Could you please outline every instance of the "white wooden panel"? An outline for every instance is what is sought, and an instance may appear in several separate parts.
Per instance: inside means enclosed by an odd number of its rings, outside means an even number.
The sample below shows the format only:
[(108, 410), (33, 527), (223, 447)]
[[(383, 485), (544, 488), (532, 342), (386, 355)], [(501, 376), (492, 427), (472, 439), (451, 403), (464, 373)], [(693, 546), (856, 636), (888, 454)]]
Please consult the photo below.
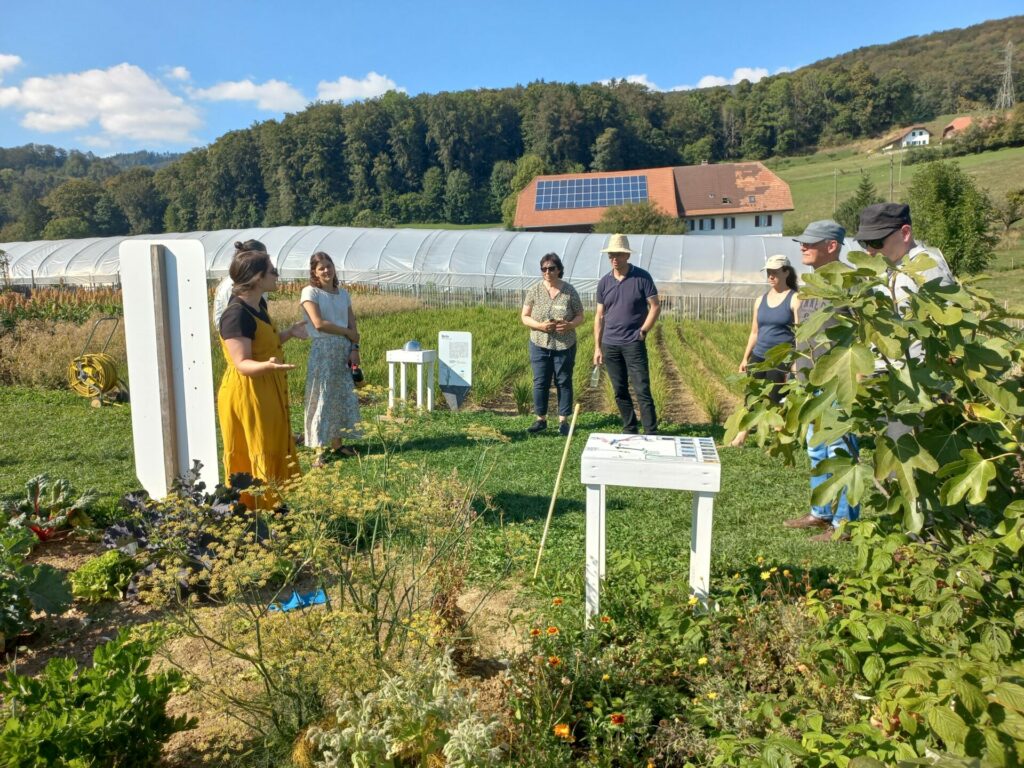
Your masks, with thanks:
[(151, 245), (163, 245), (166, 253), (166, 275), (174, 401), (177, 405), (175, 423), (178, 452), (175, 461), (179, 474), (190, 469), (193, 458), (203, 462), (202, 479), (210, 489), (219, 481), (210, 330), (207, 302), (205, 253), (201, 241), (181, 239), (156, 240), (125, 240), (119, 245), (120, 275), (123, 292), (125, 331), (131, 399), (133, 438), (137, 478), (153, 497), (163, 497), (169, 490), (164, 471), (164, 443), (162, 431), (162, 413), (168, 404), (161, 401), (157, 365), (156, 319), (154, 314)]

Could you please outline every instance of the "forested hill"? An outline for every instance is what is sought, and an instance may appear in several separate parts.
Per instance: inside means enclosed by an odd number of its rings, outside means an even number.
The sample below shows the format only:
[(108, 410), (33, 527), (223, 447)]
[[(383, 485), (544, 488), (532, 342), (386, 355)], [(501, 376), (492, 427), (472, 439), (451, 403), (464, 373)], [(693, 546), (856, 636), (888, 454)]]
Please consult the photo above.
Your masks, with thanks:
[[(0, 241), (291, 224), (375, 225), (444, 220), (456, 223), (509, 219), (515, 195), (536, 173), (587, 170), (611, 170), (771, 157), (841, 144), (951, 112), (991, 107), (1001, 80), (1001, 58), (1007, 39), (1017, 42), (1017, 99), (1024, 102), (1024, 16), (862, 49), (791, 72), (730, 87), (662, 93), (624, 82), (582, 85), (540, 82), (503, 89), (408, 95), (393, 92), (373, 100), (351, 104), (319, 103), (291, 116), (231, 132), (155, 171), (142, 165), (120, 172), (115, 161), (36, 145), (0, 151)], [(1012, 120), (1024, 124), (1024, 108)]]
[[(1002, 79), (1007, 41), (1015, 44), (1014, 74), (1018, 85), (1018, 102), (1021, 98), (1020, 82), (1024, 74), (1024, 15), (1005, 19), (990, 21), (970, 27), (905, 38), (893, 44), (864, 47), (817, 62), (800, 71), (823, 70), (838, 65), (849, 69), (862, 62), (877, 78), (896, 71), (904, 73), (914, 84), (923, 101), (940, 105), (936, 115), (988, 107), (994, 104)], [(922, 7), (918, 12), (927, 14), (927, 7)]]

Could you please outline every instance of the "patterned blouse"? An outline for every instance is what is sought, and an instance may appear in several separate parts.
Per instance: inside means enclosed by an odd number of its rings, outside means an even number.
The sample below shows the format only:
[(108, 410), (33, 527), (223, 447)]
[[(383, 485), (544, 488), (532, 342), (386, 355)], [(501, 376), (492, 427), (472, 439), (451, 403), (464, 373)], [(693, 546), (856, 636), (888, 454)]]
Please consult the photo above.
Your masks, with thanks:
[[(531, 307), (531, 318), (540, 322), (554, 320), (569, 321), (583, 312), (582, 302), (576, 289), (570, 284), (563, 281), (559, 292), (553, 299), (549, 296), (547, 288), (542, 280), (528, 288), (524, 301), (524, 307)], [(562, 333), (551, 333), (530, 329), (530, 341), (540, 347), (553, 350), (567, 350), (577, 343), (575, 328)]]

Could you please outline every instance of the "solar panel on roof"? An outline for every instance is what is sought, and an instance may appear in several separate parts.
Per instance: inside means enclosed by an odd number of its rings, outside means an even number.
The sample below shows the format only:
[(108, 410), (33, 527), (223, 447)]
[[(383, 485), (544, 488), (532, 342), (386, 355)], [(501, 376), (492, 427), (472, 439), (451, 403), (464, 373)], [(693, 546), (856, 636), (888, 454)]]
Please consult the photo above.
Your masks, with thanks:
[(582, 208), (603, 207), (648, 201), (647, 175), (636, 176), (594, 177), (554, 180), (541, 180), (537, 182), (535, 210), (539, 211)]

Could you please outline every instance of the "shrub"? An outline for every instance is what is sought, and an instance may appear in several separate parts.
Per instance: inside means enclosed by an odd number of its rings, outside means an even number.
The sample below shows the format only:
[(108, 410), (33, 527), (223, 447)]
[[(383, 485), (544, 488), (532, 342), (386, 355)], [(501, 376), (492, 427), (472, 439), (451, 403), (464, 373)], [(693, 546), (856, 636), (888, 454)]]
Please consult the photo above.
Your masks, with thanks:
[(124, 595), (138, 567), (134, 559), (117, 550), (111, 550), (103, 554), (90, 559), (71, 575), (72, 594), (77, 598), (90, 602), (98, 602), (105, 599), (120, 600)]
[(0, 753), (9, 768), (40, 768), (44, 766), (144, 768), (156, 764), (162, 743), (173, 733), (191, 727), (193, 723), (182, 717), (169, 717), (166, 713), (167, 698), (181, 685), (181, 677), (174, 671), (147, 675), (152, 649), (152, 642), (133, 638), (126, 632), (121, 632), (114, 640), (98, 647), (93, 656), (93, 666), (79, 670), (74, 660), (65, 658), (50, 659), (40, 676), (30, 677), (9, 673), (0, 683), (3, 707), (0, 711)]
[(459, 690), (450, 651), (437, 658), (405, 670), (402, 674), (385, 676), (378, 688), (364, 695), (345, 695), (335, 714), (336, 722), (329, 726), (312, 729), (308, 737), (318, 753), (314, 762), (318, 768), (364, 767), (443, 764), (455, 768), (483, 768), (500, 764), (501, 751), (494, 746), (499, 723), (485, 718), (477, 711), (474, 699)]
[(44, 564), (34, 565), (25, 563), (25, 558), (30, 552), (36, 540), (34, 535), (23, 527), (1, 526), (0, 531), (0, 651), (20, 633), (33, 627), (32, 611), (36, 611), (51, 614), (60, 614), (70, 605), (71, 597), (63, 576), (56, 569)]

